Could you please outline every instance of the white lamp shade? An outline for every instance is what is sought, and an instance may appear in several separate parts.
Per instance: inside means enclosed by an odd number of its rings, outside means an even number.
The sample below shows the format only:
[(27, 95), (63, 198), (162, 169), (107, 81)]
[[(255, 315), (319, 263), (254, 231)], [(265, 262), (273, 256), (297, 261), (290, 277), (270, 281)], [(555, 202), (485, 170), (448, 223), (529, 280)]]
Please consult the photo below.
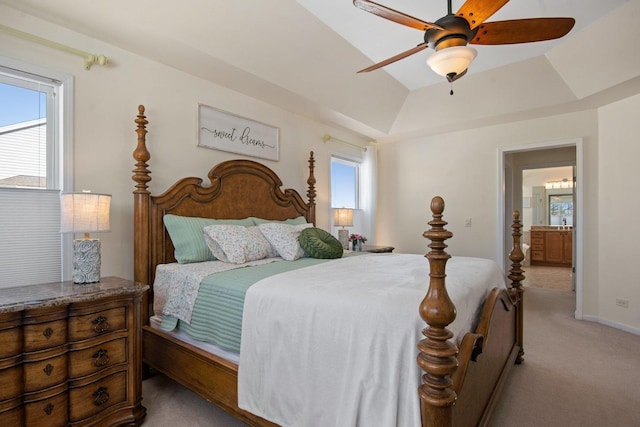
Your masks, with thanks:
[(103, 232), (110, 231), (110, 207), (111, 195), (84, 192), (82, 193), (75, 193), (61, 194), (61, 233), (78, 233)]
[(353, 210), (348, 208), (339, 208), (334, 210), (334, 226), (353, 226)]
[(446, 76), (452, 73), (459, 74), (466, 70), (475, 58), (477, 54), (476, 50), (467, 46), (454, 46), (439, 50), (432, 54), (427, 59), (427, 63), (433, 71), (442, 76)]

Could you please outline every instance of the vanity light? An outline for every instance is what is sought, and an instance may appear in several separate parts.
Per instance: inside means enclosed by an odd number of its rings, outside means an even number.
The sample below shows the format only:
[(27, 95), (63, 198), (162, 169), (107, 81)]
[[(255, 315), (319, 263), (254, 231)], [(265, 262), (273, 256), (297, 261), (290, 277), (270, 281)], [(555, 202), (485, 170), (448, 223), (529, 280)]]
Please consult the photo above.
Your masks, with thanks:
[(571, 181), (565, 178), (561, 181), (550, 181), (546, 183), (545, 184), (545, 189), (549, 190), (550, 189), (569, 189), (573, 188), (573, 181)]

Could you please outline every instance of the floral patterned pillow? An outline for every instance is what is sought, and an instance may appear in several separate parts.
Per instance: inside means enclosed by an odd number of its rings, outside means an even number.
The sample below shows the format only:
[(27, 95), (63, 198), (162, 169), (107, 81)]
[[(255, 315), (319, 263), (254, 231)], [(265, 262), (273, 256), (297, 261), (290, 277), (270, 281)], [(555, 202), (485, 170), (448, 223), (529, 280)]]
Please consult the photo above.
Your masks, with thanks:
[(246, 227), (255, 225), (253, 220), (249, 218), (236, 220), (232, 219), (217, 219), (194, 217), (186, 217), (169, 214), (163, 216), (164, 224), (169, 234), (175, 249), (175, 257), (178, 263), (183, 264), (213, 260), (215, 259), (208, 248), (204, 239), (202, 238), (203, 228), (210, 225), (241, 225)]
[(245, 252), (246, 262), (267, 258), (279, 257), (278, 253), (271, 245), (262, 233), (258, 226), (253, 226), (251, 227), (246, 227), (245, 229), (247, 236)]
[(313, 227), (313, 224), (308, 223), (295, 225), (280, 223), (266, 223), (257, 225), (261, 232), (271, 245), (284, 260), (292, 261), (304, 257), (305, 254), (299, 243), (298, 238), (302, 230), (306, 228)]
[(277, 256), (277, 254), (262, 234), (257, 226), (248, 227), (233, 225), (211, 225), (203, 228), (203, 231), (207, 245), (216, 258), (224, 262), (239, 264), (260, 259)]

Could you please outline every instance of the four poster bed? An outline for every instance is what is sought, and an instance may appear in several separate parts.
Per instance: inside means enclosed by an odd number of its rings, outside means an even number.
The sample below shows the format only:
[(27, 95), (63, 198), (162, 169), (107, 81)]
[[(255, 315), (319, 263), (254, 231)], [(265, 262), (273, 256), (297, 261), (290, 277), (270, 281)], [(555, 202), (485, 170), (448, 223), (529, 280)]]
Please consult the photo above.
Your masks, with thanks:
[[(445, 251), (445, 241), (452, 236), (442, 218), (445, 202), (436, 196), (431, 203), (432, 219), (423, 235), (431, 241), (428, 262), (418, 255), (392, 254), (369, 254), (350, 256), (285, 273), (295, 275), (293, 286), (283, 284), (285, 275), (272, 276), (250, 287), (246, 294), (240, 357), (235, 359), (224, 352), (211, 352), (192, 339), (183, 339), (175, 332), (154, 325), (152, 305), (167, 296), (160, 297), (159, 275), (165, 265), (176, 265), (176, 248), (165, 223), (167, 216), (242, 220), (252, 217), (274, 222), (303, 217), (306, 228), (315, 223), (315, 185), (313, 152), (309, 159), (307, 201), (292, 189), (281, 190), (282, 183), (276, 174), (266, 166), (250, 160), (234, 160), (221, 163), (209, 171), (210, 184), (204, 186), (199, 178), (183, 178), (159, 196), (151, 195), (147, 185), (151, 179), (147, 163), (151, 157), (146, 145), (146, 118), (141, 105), (137, 117), (138, 144), (134, 153), (135, 281), (153, 286), (148, 295), (143, 331), (143, 361), (149, 367), (166, 375), (250, 425), (265, 426), (287, 423), (284, 412), (305, 412), (317, 423), (326, 413), (341, 412), (344, 408), (326, 408), (327, 395), (342, 394), (342, 388), (323, 388), (322, 380), (336, 370), (347, 389), (357, 382), (355, 404), (349, 404), (352, 413), (336, 415), (340, 425), (367, 425), (367, 416), (378, 420), (377, 425), (467, 426), (487, 424), (507, 374), (512, 365), (522, 361), (522, 252), (520, 248), (520, 221), (516, 212), (513, 228), (514, 248), (510, 256), (512, 263), (507, 286), (501, 276), (498, 285), (481, 290), (481, 298), (469, 315), (451, 302), (460, 292), (444, 287), (455, 281), (466, 283), (483, 275), (478, 268), (500, 271), (492, 261), (453, 257), (445, 274), (445, 265), (450, 257)], [(392, 274), (386, 280), (404, 285), (375, 288), (382, 297), (363, 295), (367, 291), (354, 279), (341, 284), (334, 300), (329, 298), (329, 308), (314, 305), (326, 297), (312, 293), (326, 284), (317, 281), (306, 294), (293, 296), (296, 288), (304, 286), (301, 276), (330, 281), (345, 275), (332, 273), (330, 265), (353, 264), (356, 272), (372, 269), (376, 275)], [(410, 316), (409, 332), (401, 345), (392, 344), (397, 332), (386, 333), (376, 319), (391, 323), (379, 309), (391, 305), (388, 288), (399, 288), (399, 300), (410, 294), (409, 306), (393, 318)], [(302, 312), (314, 312), (312, 321), (296, 332), (290, 320), (282, 330), (281, 312), (299, 306)], [(411, 274), (418, 277), (417, 294), (399, 270), (376, 272), (376, 266), (389, 262), (411, 267), (415, 257), (422, 261)], [(284, 306), (264, 306), (265, 295), (257, 296), (255, 289), (269, 292), (272, 287), (285, 286)], [(336, 362), (330, 341), (339, 342), (352, 325), (335, 323), (341, 318), (365, 319), (340, 346)], [(274, 423), (265, 419), (274, 410), (261, 408), (282, 396), (287, 400), (282, 405), (294, 408), (275, 408)], [(386, 404), (379, 399), (388, 400), (396, 412), (379, 415), (368, 412)], [(471, 326), (456, 326), (456, 336), (450, 331), (455, 318), (470, 318)], [(350, 306), (340, 292), (356, 292), (356, 304)], [(266, 351), (251, 346), (267, 335)], [(349, 359), (352, 353), (355, 362), (340, 373), (342, 360)], [(367, 334), (371, 334), (371, 341), (359, 347), (358, 342)], [(288, 335), (299, 349), (285, 348)], [(252, 395), (251, 384), (257, 377), (259, 391)], [(271, 267), (277, 262), (264, 266), (239, 268), (232, 271)], [(282, 371), (283, 366), (294, 371), (291, 379)], [(466, 267), (472, 274), (459, 275)], [(307, 371), (312, 383), (304, 383)], [(367, 281), (364, 288), (378, 286)], [(345, 393), (340, 402), (350, 401)], [(417, 411), (417, 418), (406, 414)], [(277, 317), (272, 325), (267, 319)]]

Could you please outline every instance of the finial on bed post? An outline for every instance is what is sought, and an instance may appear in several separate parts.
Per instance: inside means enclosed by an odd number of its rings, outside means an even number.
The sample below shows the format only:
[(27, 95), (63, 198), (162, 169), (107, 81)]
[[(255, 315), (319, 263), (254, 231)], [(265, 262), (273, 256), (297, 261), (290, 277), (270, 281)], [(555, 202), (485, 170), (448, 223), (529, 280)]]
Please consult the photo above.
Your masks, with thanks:
[(450, 340), (454, 335), (446, 328), (456, 318), (456, 310), (446, 291), (445, 282), (445, 267), (450, 256), (445, 250), (446, 246), (445, 241), (454, 235), (443, 227), (448, 223), (442, 220), (442, 214), (444, 210), (444, 200), (440, 197), (434, 197), (431, 202), (431, 210), (434, 218), (428, 224), (432, 227), (423, 233), (424, 237), (431, 240), (429, 246), (432, 250), (425, 255), (429, 261), (430, 269), (430, 277), (429, 288), (425, 297), (422, 301), (419, 309), (421, 317), (428, 325), (422, 332), (425, 337), (418, 344), (419, 353), (417, 360), (418, 364), (425, 373), (422, 377), (423, 383), (419, 388), (419, 395), (421, 400), (422, 426), (451, 426), (453, 422), (453, 406), (456, 402), (457, 396), (453, 390), (451, 377), (459, 365), (457, 359), (458, 347)]
[(308, 189), (307, 194), (308, 202), (310, 209), (310, 213), (313, 218), (307, 218), (308, 222), (315, 224), (315, 206), (316, 192), (315, 188), (316, 180), (314, 173), (315, 165), (314, 152), (310, 150), (309, 161), (308, 159), (309, 167), (309, 176), (307, 181), (308, 185)]
[(514, 213), (514, 217), (512, 225), (513, 247), (508, 257), (512, 262), (508, 277), (511, 281), (509, 292), (516, 302), (518, 311), (517, 320), (517, 344), (520, 348), (515, 362), (519, 364), (524, 361), (523, 338), (523, 299), (524, 289), (521, 282), (525, 279), (524, 273), (521, 267), (525, 256), (521, 248), (521, 229), (523, 226), (520, 220), (520, 212), (516, 210)]
[[(150, 258), (149, 227), (149, 205), (150, 195), (147, 184), (151, 179), (150, 172), (147, 167), (147, 162), (150, 158), (150, 154), (145, 144), (147, 131), (146, 126), (148, 123), (144, 114), (146, 108), (142, 105), (139, 105), (137, 118), (135, 120), (137, 127), (136, 132), (138, 136), (137, 146), (132, 155), (136, 161), (134, 172), (132, 179), (136, 182), (134, 193), (134, 280), (144, 284), (150, 284), (151, 273), (149, 272)], [(146, 314), (146, 303), (143, 307), (144, 314)]]
[(136, 189), (133, 193), (144, 193), (149, 194), (147, 184), (151, 179), (150, 172), (147, 168), (148, 164), (146, 163), (150, 158), (150, 154), (146, 146), (146, 136), (147, 132), (146, 127), (148, 123), (144, 114), (146, 108), (142, 105), (139, 105), (137, 118), (135, 120), (137, 127), (136, 131), (138, 135), (138, 141), (137, 146), (133, 154), (133, 156), (136, 161), (133, 178), (136, 183)]

